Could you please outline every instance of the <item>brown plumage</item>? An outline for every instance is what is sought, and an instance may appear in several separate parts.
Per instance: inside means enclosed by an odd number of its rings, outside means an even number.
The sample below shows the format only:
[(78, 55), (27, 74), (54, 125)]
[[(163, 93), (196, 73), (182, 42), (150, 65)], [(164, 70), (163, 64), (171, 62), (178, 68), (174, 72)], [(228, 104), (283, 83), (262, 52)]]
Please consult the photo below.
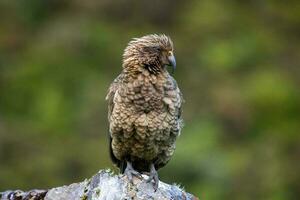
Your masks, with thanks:
[(175, 68), (176, 63), (173, 53), (173, 44), (170, 38), (164, 35), (158, 35), (155, 34), (133, 39), (128, 45), (123, 54), (123, 71), (114, 81), (110, 86), (108, 94), (106, 98), (109, 103), (109, 110), (108, 114), (110, 135), (110, 147), (111, 157), (114, 163), (120, 168), (121, 172), (127, 174), (130, 179), (135, 175), (144, 172), (150, 172), (149, 181), (154, 180), (155, 187), (158, 187), (158, 178), (156, 170), (162, 167), (169, 161), (175, 150), (175, 141), (179, 134), (182, 125), (181, 114), (182, 95), (175, 81), (166, 69), (166, 65), (171, 65)]

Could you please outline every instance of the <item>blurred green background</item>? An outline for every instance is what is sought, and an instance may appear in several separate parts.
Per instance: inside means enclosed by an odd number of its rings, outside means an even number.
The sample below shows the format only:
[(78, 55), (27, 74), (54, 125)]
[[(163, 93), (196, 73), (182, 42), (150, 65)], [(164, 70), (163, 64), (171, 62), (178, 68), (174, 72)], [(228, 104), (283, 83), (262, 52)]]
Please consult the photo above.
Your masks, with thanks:
[(300, 77), (300, 5), (299, 1), (275, 1), (201, 0), (129, 1), (91, 0), (87, 1), (73, 0), (0, 0), (0, 191), (19, 188), (25, 190), (36, 188), (48, 188), (80, 181), (91, 176), (100, 169), (112, 167), (108, 154), (108, 142), (106, 137), (108, 133), (106, 93), (110, 83), (121, 72), (122, 53), (130, 39), (152, 33), (165, 33), (173, 38), (178, 66), (174, 75), (184, 95), (185, 100), (184, 109), (185, 126), (177, 143), (177, 149), (174, 156), (168, 165), (160, 171), (160, 179), (169, 183), (177, 182), (196, 195), (201, 199), (218, 200), (222, 199), (241, 200), (255, 199), (276, 200), (299, 199), (300, 193), (300, 95), (299, 91)]

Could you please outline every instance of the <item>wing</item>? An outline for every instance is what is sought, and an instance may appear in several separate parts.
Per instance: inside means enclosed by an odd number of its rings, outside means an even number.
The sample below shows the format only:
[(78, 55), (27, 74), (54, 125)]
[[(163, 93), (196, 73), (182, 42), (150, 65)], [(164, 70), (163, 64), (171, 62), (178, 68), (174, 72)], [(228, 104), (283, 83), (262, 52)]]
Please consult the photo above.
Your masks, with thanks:
[[(108, 102), (108, 117), (109, 125), (111, 122), (111, 115), (113, 111), (114, 107), (114, 98), (116, 93), (118, 89), (120, 84), (121, 84), (121, 75), (119, 75), (113, 82), (110, 86), (108, 92), (107, 97), (106, 95), (106, 99)], [(119, 160), (114, 156), (111, 143), (112, 143), (112, 139), (111, 134), (110, 132), (108, 136), (109, 138), (109, 149), (110, 157), (112, 161), (118, 168), (122, 168), (123, 162)]]
[(106, 97), (106, 99), (108, 102), (108, 119), (110, 123), (110, 117), (112, 113), (114, 106), (114, 98), (115, 94), (118, 89), (120, 84), (121, 84), (121, 75), (119, 75), (111, 84), (109, 88), (108, 93)]

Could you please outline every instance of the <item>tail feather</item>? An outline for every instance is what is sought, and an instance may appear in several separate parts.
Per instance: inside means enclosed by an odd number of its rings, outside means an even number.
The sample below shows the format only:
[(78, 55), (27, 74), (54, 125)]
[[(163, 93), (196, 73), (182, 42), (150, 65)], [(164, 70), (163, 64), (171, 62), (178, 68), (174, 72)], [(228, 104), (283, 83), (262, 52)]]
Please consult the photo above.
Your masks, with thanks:
[(125, 160), (121, 160), (117, 159), (113, 153), (112, 146), (111, 147), (112, 139), (109, 135), (109, 151), (110, 157), (113, 163), (119, 168), (120, 172), (120, 173), (124, 173), (125, 170), (127, 165), (126, 166), (126, 162)]
[(127, 165), (125, 160), (121, 161), (120, 162), (120, 167), (119, 165), (120, 173), (122, 173), (122, 175), (125, 171)]

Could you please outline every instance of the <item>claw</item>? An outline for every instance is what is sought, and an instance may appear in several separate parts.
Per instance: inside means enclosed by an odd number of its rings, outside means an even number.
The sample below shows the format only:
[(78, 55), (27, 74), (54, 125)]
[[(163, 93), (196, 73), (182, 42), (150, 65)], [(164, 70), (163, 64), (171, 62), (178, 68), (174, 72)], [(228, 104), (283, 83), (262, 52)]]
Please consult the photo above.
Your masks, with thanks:
[(154, 181), (153, 184), (154, 191), (157, 191), (159, 182), (158, 174), (154, 166), (154, 164), (151, 164), (150, 168), (150, 172), (149, 177), (146, 181), (149, 183), (153, 180)]
[(134, 168), (133, 168), (131, 163), (127, 161), (127, 165), (125, 170), (124, 173), (127, 177), (130, 182), (133, 183), (133, 176), (139, 177), (140, 179), (141, 175), (138, 171), (134, 170)]

